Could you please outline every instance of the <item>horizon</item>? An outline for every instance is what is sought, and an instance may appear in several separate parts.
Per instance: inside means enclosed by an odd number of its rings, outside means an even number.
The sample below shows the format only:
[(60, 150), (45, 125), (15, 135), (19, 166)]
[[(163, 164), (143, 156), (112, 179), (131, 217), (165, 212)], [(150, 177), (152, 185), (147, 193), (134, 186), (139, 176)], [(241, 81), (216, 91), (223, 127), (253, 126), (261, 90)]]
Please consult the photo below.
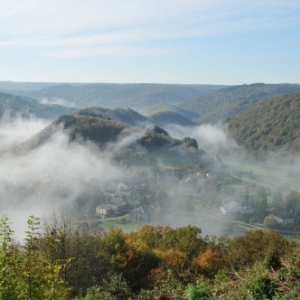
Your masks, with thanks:
[(208, 85), (221, 86), (244, 86), (242, 85), (249, 86), (258, 84), (271, 85), (278, 85), (282, 84), (299, 85), (300, 83), (296, 82), (280, 82), (276, 83), (272, 82), (256, 82), (237, 84), (233, 84), (211, 83), (175, 83), (153, 82), (88, 82), (80, 81), (82, 82), (64, 81), (22, 81), (4, 80), (0, 80), (0, 83), (13, 83), (20, 84), (18, 83), (29, 84), (59, 84), (57, 85), (64, 84), (84, 84), (82, 85), (89, 84), (102, 84), (123, 85), (136, 85), (140, 84), (151, 85), (201, 85), (206, 86), (204, 85), (210, 86)]

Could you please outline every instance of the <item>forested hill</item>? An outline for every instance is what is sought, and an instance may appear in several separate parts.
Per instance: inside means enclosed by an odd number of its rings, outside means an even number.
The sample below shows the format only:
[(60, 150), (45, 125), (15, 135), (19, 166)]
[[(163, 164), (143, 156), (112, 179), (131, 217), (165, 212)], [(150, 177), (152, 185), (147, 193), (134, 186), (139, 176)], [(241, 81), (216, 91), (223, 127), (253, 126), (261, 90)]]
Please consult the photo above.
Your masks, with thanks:
[[(36, 100), (36, 102), (47, 101), (47, 103), (56, 103), (79, 108), (93, 107), (124, 108), (131, 108), (147, 116), (162, 112), (171, 111), (182, 115), (198, 123), (212, 123), (224, 120), (244, 110), (269, 97), (286, 94), (300, 90), (300, 84), (269, 84), (259, 83), (247, 85), (229, 86), (216, 85), (186, 84), (148, 84), (144, 83), (130, 84), (97, 83), (91, 84), (78, 84), (74, 83), (64, 84), (51, 83), (26, 85), (26, 83), (2, 83), (2, 86), (9, 88), (11, 93), (24, 97), (28, 97)], [(12, 90), (15, 86), (16, 90)], [(31, 86), (32, 90), (28, 90)]]
[(154, 115), (158, 113), (165, 112), (172, 112), (177, 113), (189, 119), (195, 119), (199, 117), (198, 113), (186, 110), (181, 108), (176, 105), (168, 103), (158, 103), (153, 105), (147, 106), (140, 106), (135, 109), (144, 115), (149, 116)]
[[(171, 147), (175, 146), (186, 145), (186, 141), (181, 141), (170, 137), (166, 131), (154, 125), (151, 129), (143, 129), (136, 127), (132, 127), (124, 123), (112, 119), (109, 115), (113, 115), (114, 110), (109, 110), (103, 109), (103, 111), (107, 113), (102, 115), (100, 113), (96, 115), (94, 111), (101, 111), (102, 109), (97, 110), (96, 108), (89, 110), (82, 110), (78, 113), (73, 115), (63, 116), (53, 123), (56, 125), (63, 125), (64, 129), (67, 129), (70, 139), (73, 140), (79, 137), (91, 141), (96, 144), (101, 148), (110, 142), (114, 142), (129, 135), (133, 135), (136, 136), (132, 144), (140, 145), (147, 150), (157, 150), (161, 148)], [(122, 132), (123, 136), (119, 136)]]
[(199, 123), (213, 123), (224, 120), (231, 116), (235, 115), (252, 106), (264, 99), (274, 96), (291, 93), (291, 92), (300, 91), (300, 84), (270, 84), (256, 83), (258, 84), (243, 85), (231, 87), (228, 87), (210, 94), (201, 96), (191, 100), (183, 102), (179, 106), (184, 109), (195, 112), (199, 114), (199, 118), (193, 119)]
[(249, 150), (254, 151), (258, 153), (267, 150), (283, 149), (295, 152), (300, 150), (300, 91), (286, 95), (273, 97), (260, 103), (229, 119), (228, 123), (231, 135), (241, 144), (245, 146)]
[(164, 126), (170, 124), (175, 124), (183, 126), (192, 126), (196, 125), (196, 123), (178, 113), (177, 113), (170, 111), (167, 111), (163, 112), (157, 113), (151, 116), (149, 116), (149, 119), (153, 121), (155, 123), (160, 126)]
[(40, 90), (31, 92), (25, 91), (14, 92), (23, 95), (29, 96), (38, 100), (45, 99), (45, 98), (51, 101), (58, 98), (71, 102), (77, 106), (75, 107), (83, 108), (93, 106), (101, 106), (113, 108), (118, 107), (127, 107), (151, 105), (158, 103), (173, 103), (183, 101), (213, 92), (220, 89), (225, 86), (215, 85), (204, 85), (156, 84), (114, 84), (97, 83), (93, 84), (88, 84), (76, 85), (72, 84), (56, 85), (44, 88)]
[(99, 117), (106, 117), (106, 118), (132, 126), (144, 127), (151, 124), (152, 122), (146, 117), (140, 114), (134, 110), (130, 109), (119, 108), (111, 109), (100, 107), (91, 107), (89, 108), (83, 109), (79, 111), (79, 114), (82, 115), (92, 116)]
[(134, 156), (136, 152), (143, 152), (146, 154), (154, 151), (166, 154), (172, 155), (178, 159), (182, 159), (186, 162), (192, 161), (203, 162), (209, 164), (213, 163), (213, 159), (204, 151), (198, 148), (197, 142), (193, 139), (188, 137), (182, 140), (172, 138), (166, 131), (159, 127), (153, 125), (147, 128), (143, 128), (129, 125), (113, 119), (112, 116), (117, 112), (123, 112), (123, 118), (127, 113), (132, 116), (136, 113), (131, 110), (112, 110), (100, 108), (91, 108), (82, 110), (75, 114), (62, 116), (50, 125), (27, 141), (19, 145), (10, 151), (19, 154), (26, 153), (51, 140), (54, 134), (62, 130), (68, 135), (70, 142), (77, 140), (90, 142), (97, 146), (100, 150), (104, 150), (113, 143), (117, 143), (110, 150), (111, 154), (126, 149), (131, 151), (130, 157)]
[(51, 105), (43, 104), (39, 103), (35, 100), (25, 97), (18, 96), (7, 93), (0, 93), (0, 118), (6, 113), (10, 117), (15, 118), (13, 117), (19, 116), (24, 118), (28, 118), (32, 116), (53, 120), (64, 114), (70, 114), (75, 113), (76, 109), (69, 108), (59, 105)]

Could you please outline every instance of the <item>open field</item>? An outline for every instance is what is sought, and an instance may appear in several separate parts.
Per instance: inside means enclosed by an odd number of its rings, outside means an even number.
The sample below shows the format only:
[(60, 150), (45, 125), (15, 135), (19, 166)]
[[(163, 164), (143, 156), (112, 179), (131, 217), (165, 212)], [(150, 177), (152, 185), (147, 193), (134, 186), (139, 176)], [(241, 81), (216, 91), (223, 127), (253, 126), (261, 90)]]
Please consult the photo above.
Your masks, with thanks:
[(300, 178), (300, 170), (296, 171), (292, 168), (293, 166), (282, 166), (277, 165), (271, 166), (263, 163), (259, 164), (252, 164), (245, 162), (236, 162), (232, 160), (229, 160), (224, 163), (230, 167), (236, 174), (240, 173), (242, 178), (244, 182), (254, 185), (262, 185), (272, 190), (276, 190), (280, 188), (284, 191), (284, 189), (289, 190), (295, 190), (300, 192), (300, 184), (299, 186)]

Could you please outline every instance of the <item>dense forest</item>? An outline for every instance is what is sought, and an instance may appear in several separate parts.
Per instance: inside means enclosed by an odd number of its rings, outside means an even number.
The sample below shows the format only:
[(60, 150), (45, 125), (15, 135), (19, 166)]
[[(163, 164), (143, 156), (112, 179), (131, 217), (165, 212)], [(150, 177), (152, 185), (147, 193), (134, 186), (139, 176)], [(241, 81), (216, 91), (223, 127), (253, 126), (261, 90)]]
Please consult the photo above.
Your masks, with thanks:
[(294, 154), (299, 153), (300, 122), (300, 93), (297, 92), (282, 96), (274, 97), (264, 101), (233, 117), (228, 120), (229, 130), (232, 135), (238, 142), (246, 147), (250, 152), (255, 153), (259, 158), (268, 152), (266, 151), (285, 150)]
[(184, 109), (198, 113), (199, 117), (194, 119), (197, 123), (215, 123), (227, 119), (227, 118), (237, 114), (266, 98), (278, 95), (281, 95), (300, 90), (300, 85), (296, 84), (269, 84), (257, 83), (257, 84), (233, 86), (234, 87), (227, 87), (218, 91), (189, 100), (181, 103), (180, 106)]
[(2, 299), (76, 299), (86, 300), (141, 299), (184, 299), (188, 300), (207, 299), (298, 299), (300, 274), (299, 269), (299, 246), (270, 231), (252, 231), (243, 236), (231, 238), (224, 236), (218, 238), (203, 236), (200, 228), (193, 226), (180, 227), (176, 228), (146, 225), (135, 231), (127, 233), (115, 228), (99, 234), (90, 234), (87, 230), (89, 224), (85, 223), (75, 224), (68, 213), (63, 213), (58, 216), (54, 216), (42, 225), (38, 218), (31, 216), (28, 221), (28, 228), (24, 242), (14, 242), (13, 232), (6, 217), (2, 218), (0, 229), (1, 244), (0, 249), (0, 295)]

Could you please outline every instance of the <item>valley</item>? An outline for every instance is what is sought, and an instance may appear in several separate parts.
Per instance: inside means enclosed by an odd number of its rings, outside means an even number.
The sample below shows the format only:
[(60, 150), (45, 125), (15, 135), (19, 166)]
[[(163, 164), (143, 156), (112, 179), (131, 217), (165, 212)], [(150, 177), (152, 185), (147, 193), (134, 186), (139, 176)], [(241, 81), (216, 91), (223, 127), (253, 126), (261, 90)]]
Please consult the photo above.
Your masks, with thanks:
[[(252, 270), (252, 262), (243, 259), (245, 251), (257, 256), (259, 261), (264, 259), (257, 248), (268, 247), (275, 241), (279, 252), (289, 255), (288, 249), (296, 249), (300, 227), (300, 205), (298, 135), (298, 112), (299, 92), (288, 93), (297, 86), (283, 85), (277, 86), (253, 85), (237, 87), (204, 86), (158, 86), (144, 85), (116, 86), (116, 91), (110, 86), (93, 85), (92, 91), (99, 93), (103, 87), (108, 98), (102, 103), (96, 95), (91, 102), (83, 96), (89, 94), (91, 85), (64, 86), (54, 85), (30, 91), (29, 87), (14, 94), (2, 93), (0, 99), (2, 118), (0, 124), (1, 145), (0, 198), (1, 212), (8, 217), (16, 239), (28, 245), (26, 236), (38, 236), (34, 229), (24, 237), (25, 224), (40, 224), (39, 217), (45, 222), (41, 243), (45, 249), (55, 244), (54, 257), (74, 258), (65, 274), (73, 298), (80, 296), (79, 285), (88, 295), (92, 291), (94, 275), (106, 281), (112, 269), (119, 283), (129, 285), (123, 291), (125, 295), (142, 295), (144, 289), (150, 289), (161, 284), (160, 275), (170, 272), (173, 279), (182, 288), (175, 293), (182, 295), (188, 291), (185, 281), (187, 274), (201, 272), (208, 288), (212, 291), (211, 278), (217, 278), (219, 270), (228, 271), (227, 264), (234, 265), (239, 259), (239, 266), (245, 264)], [(133, 100), (116, 102), (108, 107), (94, 105), (105, 103), (117, 91), (120, 98), (125, 89), (135, 95)], [(222, 101), (211, 101), (209, 97), (229, 97), (232, 91), (234, 107), (229, 114), (220, 112), (224, 109)], [(51, 103), (55, 97), (65, 97), (68, 91), (69, 96), (60, 103), (74, 103), (73, 108)], [(82, 276), (88, 276), (85, 284), (73, 277), (74, 269), (80, 265)], [(189, 90), (205, 93), (202, 100), (191, 102)], [(86, 270), (78, 259), (88, 265), (97, 260), (98, 270)], [(157, 103), (143, 98), (153, 93), (162, 93)], [(81, 104), (72, 96), (73, 89), (81, 91)], [(287, 93), (266, 99), (267, 91)], [(147, 272), (142, 262), (150, 257), (152, 261)], [(172, 93), (187, 95), (185, 100), (178, 100)], [(183, 108), (184, 116), (179, 109), (168, 111), (163, 110), (177, 106)], [(166, 106), (158, 104), (168, 95), (169, 99)], [(49, 101), (40, 102), (47, 89)], [(148, 115), (140, 112), (155, 109), (157, 113)], [(89, 256), (83, 259), (84, 247), (88, 248)], [(191, 103), (199, 106), (187, 113)], [(204, 123), (213, 114), (219, 118)], [(57, 284), (57, 291), (64, 291), (63, 285)], [(244, 108), (245, 98), (253, 99)], [(239, 246), (239, 242), (249, 244), (246, 248)], [(141, 109), (125, 108), (134, 104)], [(228, 294), (220, 285), (219, 293)], [(101, 297), (108, 291), (98, 291)], [(101, 251), (93, 248), (101, 244)], [(83, 108), (83, 103), (94, 104)], [(246, 91), (245, 97), (238, 96)], [(153, 281), (146, 283), (150, 276)], [(231, 291), (240, 292), (232, 287)], [(256, 93), (262, 93), (262, 99)], [(5, 217), (2, 223), (7, 225)]]

